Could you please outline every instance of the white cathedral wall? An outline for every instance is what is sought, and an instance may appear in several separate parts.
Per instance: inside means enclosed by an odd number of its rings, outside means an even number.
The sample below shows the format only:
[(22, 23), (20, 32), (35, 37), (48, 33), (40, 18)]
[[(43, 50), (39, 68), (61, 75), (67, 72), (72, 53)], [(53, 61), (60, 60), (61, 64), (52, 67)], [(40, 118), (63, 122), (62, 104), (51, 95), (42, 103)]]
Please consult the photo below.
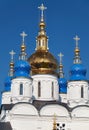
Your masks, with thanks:
[(7, 92), (3, 92), (2, 95), (2, 103), (0, 104), (10, 104), (11, 102), (11, 92), (9, 91)]
[[(88, 95), (89, 91), (89, 86), (87, 81), (69, 81), (68, 84), (67, 90), (68, 94), (67, 92), (67, 98), (68, 104), (70, 107), (74, 107), (78, 105), (84, 105), (89, 103), (89, 93)], [(81, 97), (81, 87), (83, 87), (83, 97)]]
[(76, 107), (76, 108), (72, 110), (71, 116), (77, 118), (81, 117), (80, 118), (82, 117), (85, 118), (89, 118), (89, 107), (87, 106), (78, 106), (80, 107)]
[(67, 103), (67, 94), (65, 93), (61, 93), (60, 92), (59, 97), (60, 102), (65, 103)]
[[(34, 99), (39, 100), (47, 100), (45, 101), (50, 100), (48, 101), (53, 100), (59, 100), (59, 96), (58, 93), (59, 91), (58, 80), (56, 76), (45, 74), (41, 75), (40, 74), (32, 76), (33, 80), (33, 95)], [(38, 90), (39, 92), (38, 87), (38, 82), (40, 82), (40, 96), (38, 96)]]
[(45, 116), (53, 116), (54, 115), (64, 117), (69, 117), (69, 113), (67, 109), (64, 107), (60, 105), (54, 104), (49, 104), (51, 105), (47, 105), (41, 108), (40, 113), (40, 115)]
[(11, 109), (10, 114), (13, 115), (21, 115), (28, 116), (31, 115), (29, 116), (34, 115), (38, 115), (38, 111), (37, 110), (34, 106), (30, 104), (20, 103), (21, 104), (17, 104)]
[[(12, 96), (11, 94), (12, 97), (12, 101), (13, 103), (20, 102), (29, 102), (31, 100), (32, 96), (32, 79), (23, 77), (18, 77), (20, 78), (16, 78), (12, 80), (11, 91)], [(20, 93), (20, 84), (23, 84), (23, 90), (21, 91), (23, 91), (21, 95)]]
[[(10, 119), (11, 125), (13, 129), (14, 130), (30, 130), (28, 129), (35, 130), (52, 130), (53, 128), (53, 124), (54, 116), (33, 116), (17, 115), (11, 115)], [(79, 119), (73, 118), (68, 118), (56, 117), (56, 123), (60, 125), (56, 127), (60, 130), (62, 130), (58, 128), (63, 127), (63, 124), (65, 124), (64, 130), (89, 130), (89, 118), (82, 118), (84, 119), (80, 118)]]
[[(21, 103), (19, 104), (15, 104), (15, 105), (11, 110), (6, 113), (6, 118), (5, 122), (11, 121), (10, 122), (13, 129), (14, 130), (30, 130), (28, 129), (35, 130), (52, 130), (53, 128), (53, 124), (54, 118), (56, 119), (57, 127), (59, 129), (61, 126), (65, 130), (89, 130), (89, 108), (84, 106), (80, 107), (78, 107), (72, 110), (72, 117), (71, 117), (66, 108), (60, 105), (55, 104), (49, 105), (44, 106), (39, 113), (37, 110), (33, 105), (25, 103)], [(63, 127), (63, 123), (65, 126)], [(75, 116), (73, 115), (76, 114)]]

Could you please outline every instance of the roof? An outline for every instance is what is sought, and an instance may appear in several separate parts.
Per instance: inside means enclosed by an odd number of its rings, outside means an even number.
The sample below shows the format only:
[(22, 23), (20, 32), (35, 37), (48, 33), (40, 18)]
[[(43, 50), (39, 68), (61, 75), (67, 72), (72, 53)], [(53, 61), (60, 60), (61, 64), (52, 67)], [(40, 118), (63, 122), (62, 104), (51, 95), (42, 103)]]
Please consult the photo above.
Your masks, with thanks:
[(23, 60), (19, 60), (15, 65), (15, 71), (14, 75), (17, 77), (24, 76), (25, 77), (29, 77), (30, 75), (29, 76), (30, 70), (30, 66), (28, 62)]
[(2, 104), (1, 108), (1, 110), (3, 106), (5, 110), (11, 110), (12, 109), (14, 105), (19, 104), (24, 104), (22, 103), (29, 104), (30, 104), (34, 106), (38, 111), (43, 107), (46, 105), (57, 104), (63, 106), (67, 109), (68, 109), (69, 112), (70, 110), (70, 109), (66, 103), (62, 103), (55, 100), (53, 101), (44, 101), (34, 100), (32, 104), (30, 103), (25, 102), (21, 102), (14, 104)]
[(0, 122), (0, 130), (12, 130), (12, 128), (10, 122)]
[(11, 110), (12, 108), (15, 104), (2, 104), (1, 106), (1, 110), (3, 106), (5, 110)]
[(63, 106), (69, 111), (70, 111), (71, 107), (70, 109), (66, 103), (62, 103), (58, 101), (54, 100), (55, 101), (43, 101), (35, 100), (34, 99), (33, 104), (37, 109), (38, 110), (39, 110), (43, 107), (47, 105), (54, 105), (55, 104)]
[[(58, 101), (54, 100), (55, 101), (46, 101), (34, 100), (32, 104), (30, 103), (25, 102), (21, 102), (14, 104), (4, 104), (1, 106), (1, 110), (3, 106), (5, 110), (10, 110), (17, 104), (24, 104), (22, 103), (26, 104), (33, 105), (39, 112), (41, 108), (47, 105), (60, 105), (64, 107), (70, 112), (74, 109), (78, 107), (85, 107), (83, 106), (88, 107), (89, 107), (88, 105), (79, 105), (75, 107), (72, 108), (67, 105), (67, 103), (62, 103)], [(1, 130), (1, 129), (0, 128), (0, 130)]]
[(81, 64), (73, 64), (70, 71), (70, 80), (86, 80), (86, 71), (85, 67)]

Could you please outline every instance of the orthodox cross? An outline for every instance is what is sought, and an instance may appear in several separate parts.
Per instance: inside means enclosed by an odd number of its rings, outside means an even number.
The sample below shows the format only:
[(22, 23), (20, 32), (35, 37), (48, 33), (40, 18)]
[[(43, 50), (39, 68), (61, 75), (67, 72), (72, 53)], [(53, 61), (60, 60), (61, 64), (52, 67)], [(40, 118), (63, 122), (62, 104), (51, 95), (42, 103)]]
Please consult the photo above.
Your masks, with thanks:
[(60, 64), (62, 64), (62, 57), (64, 56), (60, 51), (60, 54), (58, 54), (60, 60)]
[(27, 34), (23, 31), (20, 35), (21, 37), (22, 35), (22, 41), (24, 45), (25, 36), (26, 38)]
[(42, 4), (40, 4), (42, 5), (37, 8), (41, 10), (41, 20), (43, 21), (44, 10), (46, 10), (48, 8), (46, 7)]
[(10, 52), (9, 53), (11, 56), (11, 60), (13, 63), (14, 55), (16, 54), (13, 50)]
[(76, 48), (78, 48), (78, 43), (79, 45), (78, 41), (81, 39), (76, 35), (77, 36), (73, 38), (76, 42)]

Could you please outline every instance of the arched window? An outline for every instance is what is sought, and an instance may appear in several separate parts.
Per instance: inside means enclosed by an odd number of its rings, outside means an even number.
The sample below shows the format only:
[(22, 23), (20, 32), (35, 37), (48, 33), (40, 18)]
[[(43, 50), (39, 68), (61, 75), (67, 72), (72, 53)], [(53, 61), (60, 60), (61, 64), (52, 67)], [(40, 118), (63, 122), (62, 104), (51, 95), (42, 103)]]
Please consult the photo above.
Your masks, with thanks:
[(52, 97), (54, 97), (54, 83), (52, 81)]
[(85, 97), (84, 96), (84, 92), (83, 94), (84, 89), (83, 91), (83, 85), (81, 88), (81, 98)]
[(20, 95), (23, 95), (23, 84), (21, 82), (20, 87)]
[(41, 84), (39, 80), (38, 85), (38, 97), (41, 97)]

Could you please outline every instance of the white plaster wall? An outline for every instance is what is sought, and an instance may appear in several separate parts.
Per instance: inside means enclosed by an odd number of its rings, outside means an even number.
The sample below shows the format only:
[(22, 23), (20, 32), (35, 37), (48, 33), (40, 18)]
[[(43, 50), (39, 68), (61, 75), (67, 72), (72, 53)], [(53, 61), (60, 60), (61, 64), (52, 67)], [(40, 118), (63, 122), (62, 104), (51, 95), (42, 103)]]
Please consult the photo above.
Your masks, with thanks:
[(69, 117), (69, 113), (68, 110), (64, 107), (60, 105), (55, 104), (51, 105), (53, 104), (49, 105), (47, 105), (43, 107), (42, 108), (40, 111), (40, 115), (45, 116), (55, 116), (53, 115), (64, 117)]
[(77, 117), (81, 117), (85, 118), (83, 117), (89, 118), (89, 107), (85, 106), (80, 106), (72, 110), (72, 114), (71, 112), (72, 117), (79, 118)]
[[(53, 128), (53, 123), (54, 117), (52, 116), (29, 116), (17, 115), (13, 115), (10, 117), (10, 121), (13, 128), (13, 130), (30, 130), (28, 129), (35, 130), (46, 130), (44, 129), (48, 130), (52, 130)], [(56, 117), (56, 123), (60, 123), (60, 125), (65, 124), (65, 129), (63, 130), (89, 130), (89, 119), (78, 119), (80, 120), (66, 118), (58, 117)]]
[(67, 103), (67, 94), (61, 93), (60, 95), (59, 93), (60, 102), (65, 103)]
[(2, 103), (0, 104), (10, 104), (11, 102), (11, 92), (10, 91), (8, 92), (3, 92), (2, 95)]
[(11, 109), (10, 114), (13, 115), (14, 114), (18, 115), (22, 115), (26, 116), (27, 114), (27, 116), (31, 115), (29, 116), (34, 115), (38, 115), (38, 111), (37, 110), (33, 105), (29, 104), (21, 103), (22, 104), (17, 104)]
[[(72, 81), (68, 82), (68, 88), (67, 86), (68, 91), (67, 89), (68, 94), (67, 92), (67, 98), (68, 104), (70, 107), (74, 107), (78, 105), (85, 105), (89, 103), (89, 94), (88, 93), (89, 89), (88, 82), (86, 81)], [(81, 88), (83, 85), (83, 91), (84, 89), (83, 94), (83, 98), (81, 98)]]
[[(28, 102), (29, 102), (29, 101), (32, 97), (32, 79), (28, 78), (30, 79), (22, 77), (21, 77), (17, 78), (16, 78), (12, 80), (11, 89), (12, 102), (14, 103), (19, 102), (26, 102), (24, 101)], [(23, 95), (20, 95), (20, 86), (21, 82), (23, 85)]]
[[(46, 75), (39, 75), (41, 74), (32, 76), (33, 80), (33, 95), (34, 99), (39, 100), (59, 100), (59, 94), (58, 96), (59, 89), (58, 84), (58, 80), (56, 76), (50, 75), (44, 74)], [(42, 96), (38, 97), (38, 84), (39, 80), (41, 84), (41, 95)], [(53, 94), (53, 98), (52, 95), (52, 81), (54, 85)]]

